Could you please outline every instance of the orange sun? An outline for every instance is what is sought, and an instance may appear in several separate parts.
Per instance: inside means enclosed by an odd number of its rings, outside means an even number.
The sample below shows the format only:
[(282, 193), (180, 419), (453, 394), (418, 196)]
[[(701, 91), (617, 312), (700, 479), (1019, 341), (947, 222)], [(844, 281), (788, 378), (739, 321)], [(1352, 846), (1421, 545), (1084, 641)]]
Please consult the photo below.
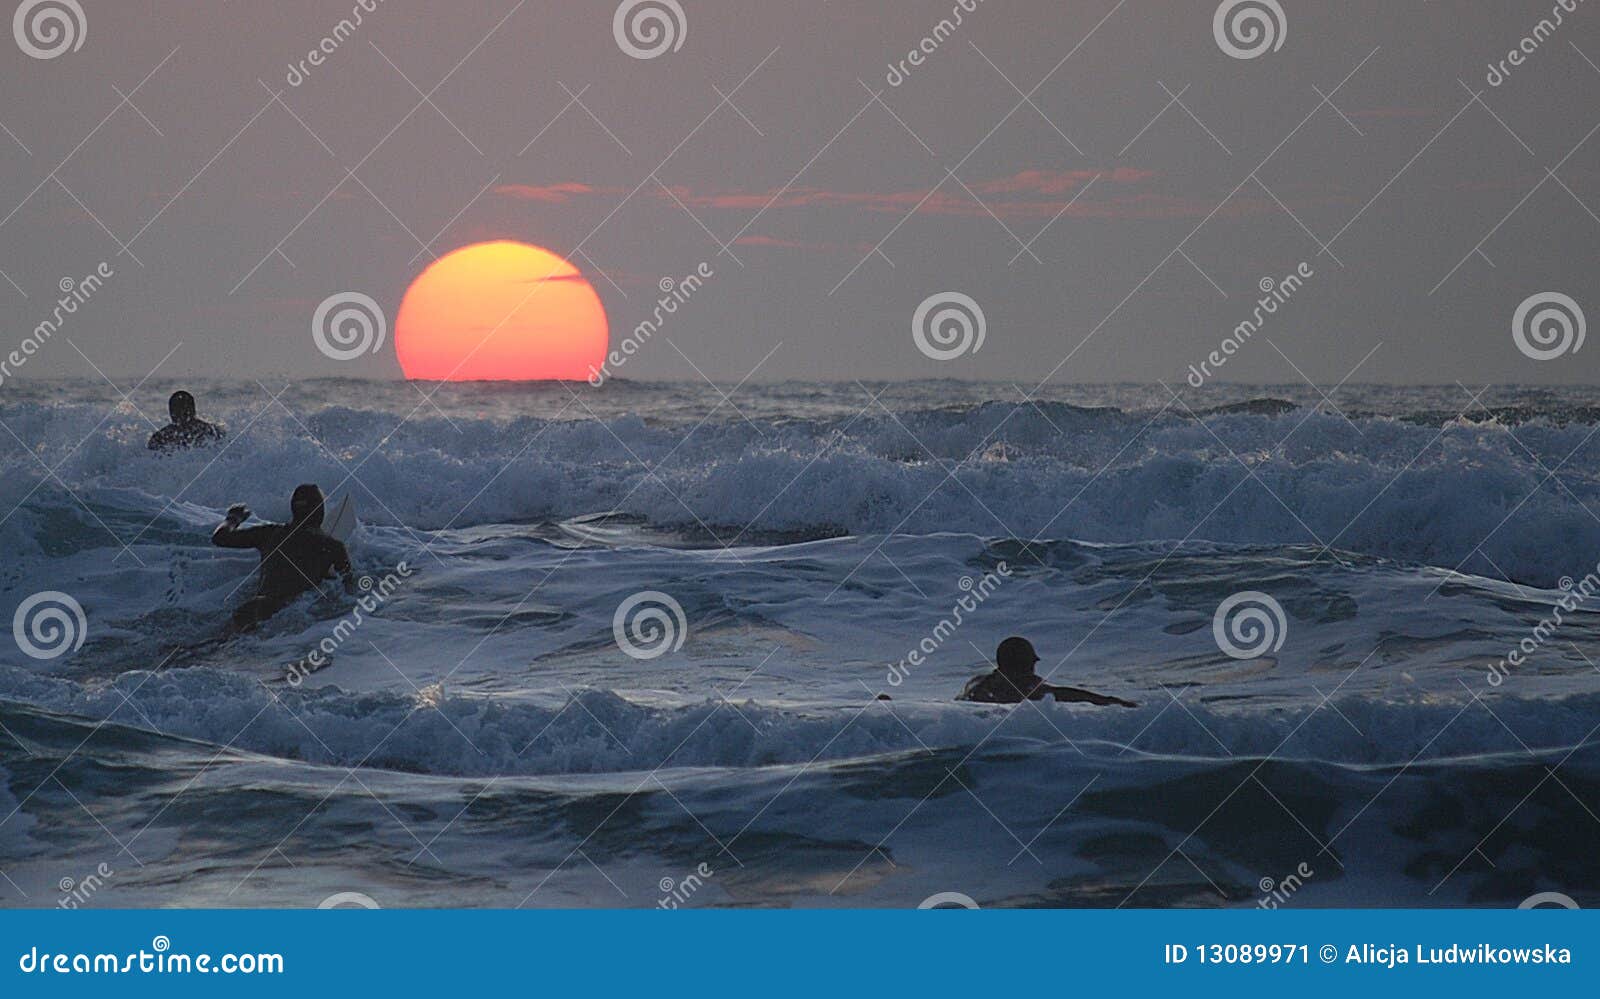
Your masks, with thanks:
[(605, 312), (593, 287), (569, 261), (541, 248), (508, 240), (469, 245), (437, 259), (413, 282), (403, 298), (394, 328), (395, 350), (405, 377), (420, 380), (584, 380), (603, 365), (610, 336)]

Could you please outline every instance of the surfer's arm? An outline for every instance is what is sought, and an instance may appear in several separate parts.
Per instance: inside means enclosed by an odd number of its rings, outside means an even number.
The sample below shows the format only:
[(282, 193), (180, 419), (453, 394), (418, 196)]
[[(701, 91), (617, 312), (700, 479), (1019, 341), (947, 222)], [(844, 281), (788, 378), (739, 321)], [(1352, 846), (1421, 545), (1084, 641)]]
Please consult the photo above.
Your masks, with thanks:
[(241, 549), (261, 547), (266, 529), (262, 527), (245, 529), (240, 526), (250, 517), (250, 510), (242, 505), (235, 505), (229, 509), (227, 517), (213, 532), (211, 540), (213, 544), (219, 547)]
[(357, 589), (356, 579), (346, 546), (341, 542), (334, 540), (333, 545), (332, 558), (332, 567), (342, 580), (347, 593), (355, 593)]
[(1048, 686), (1047, 691), (1053, 694), (1057, 702), (1080, 702), (1093, 704), (1099, 706), (1119, 706), (1131, 708), (1138, 707), (1135, 703), (1111, 696), (1097, 694), (1092, 692), (1076, 688), (1060, 686)]

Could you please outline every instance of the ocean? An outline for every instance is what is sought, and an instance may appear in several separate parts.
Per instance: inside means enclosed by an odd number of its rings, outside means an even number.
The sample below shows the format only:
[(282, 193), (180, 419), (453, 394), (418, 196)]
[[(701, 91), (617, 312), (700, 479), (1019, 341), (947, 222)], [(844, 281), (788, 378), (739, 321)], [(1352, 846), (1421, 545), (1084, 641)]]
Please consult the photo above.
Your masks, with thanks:
[[(1309, 387), (1059, 386), (960, 383), (461, 385), (282, 380), (183, 384), (230, 434), (225, 447), (158, 458), (144, 448), (175, 384), (111, 387), (106, 381), (8, 382), (0, 393), (0, 609), (14, 626), (0, 646), (0, 906), (529, 907), (874, 906), (1513, 906), (1542, 891), (1600, 904), (1592, 847), (1600, 828), (1600, 612), (1600, 410), (1595, 389)], [(280, 521), (299, 482), (351, 497), (362, 519), (350, 546), (364, 589), (308, 596), (254, 633), (219, 642), (229, 611), (250, 593), (256, 555), (212, 548), (207, 535), (233, 502)], [(1009, 634), (1031, 638), (1051, 680), (1139, 702), (1137, 708), (956, 703), (961, 688)]]

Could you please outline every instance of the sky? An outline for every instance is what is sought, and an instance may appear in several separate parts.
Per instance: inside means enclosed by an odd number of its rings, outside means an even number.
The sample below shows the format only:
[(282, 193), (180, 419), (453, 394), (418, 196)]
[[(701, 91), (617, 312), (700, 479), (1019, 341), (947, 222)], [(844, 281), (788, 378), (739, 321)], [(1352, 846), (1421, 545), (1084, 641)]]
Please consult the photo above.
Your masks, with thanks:
[[(369, 296), (391, 327), (405, 289), (435, 257), (480, 240), (516, 239), (567, 257), (596, 286), (616, 345), (656, 311), (663, 282), (710, 273), (629, 357), (622, 377), (644, 379), (980, 378), (1021, 384), (1183, 381), (1202, 365), (1205, 378), (1258, 383), (1595, 383), (1600, 344), (1581, 350), (1513, 335), (1520, 305), (1555, 294), (1600, 318), (1600, 1), (1536, 2), (1212, 0), (918, 0), (785, 3), (683, 0), (614, 3), (386, 0), (78, 0), (26, 0), (0, 50), (0, 358), (52, 316), (64, 282), (110, 273), (7, 378), (105, 377), (120, 384), (147, 376), (400, 377), (392, 339), (354, 357), (328, 357), (312, 336), (317, 307), (336, 294)], [(965, 340), (926, 334), (944, 301), (983, 318)], [(1254, 319), (1264, 281), (1293, 289), (1234, 351), (1223, 350), (1239, 323)], [(29, 19), (55, 7), (67, 38), (24, 34)]]

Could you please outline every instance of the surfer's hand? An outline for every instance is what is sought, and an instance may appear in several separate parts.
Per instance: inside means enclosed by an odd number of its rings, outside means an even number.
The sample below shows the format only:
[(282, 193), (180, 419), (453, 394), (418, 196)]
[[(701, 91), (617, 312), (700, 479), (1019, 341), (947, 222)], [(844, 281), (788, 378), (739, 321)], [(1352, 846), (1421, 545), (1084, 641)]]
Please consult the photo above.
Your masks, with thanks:
[(235, 504), (228, 509), (226, 519), (230, 524), (237, 525), (249, 519), (251, 512), (249, 508), (243, 504)]

